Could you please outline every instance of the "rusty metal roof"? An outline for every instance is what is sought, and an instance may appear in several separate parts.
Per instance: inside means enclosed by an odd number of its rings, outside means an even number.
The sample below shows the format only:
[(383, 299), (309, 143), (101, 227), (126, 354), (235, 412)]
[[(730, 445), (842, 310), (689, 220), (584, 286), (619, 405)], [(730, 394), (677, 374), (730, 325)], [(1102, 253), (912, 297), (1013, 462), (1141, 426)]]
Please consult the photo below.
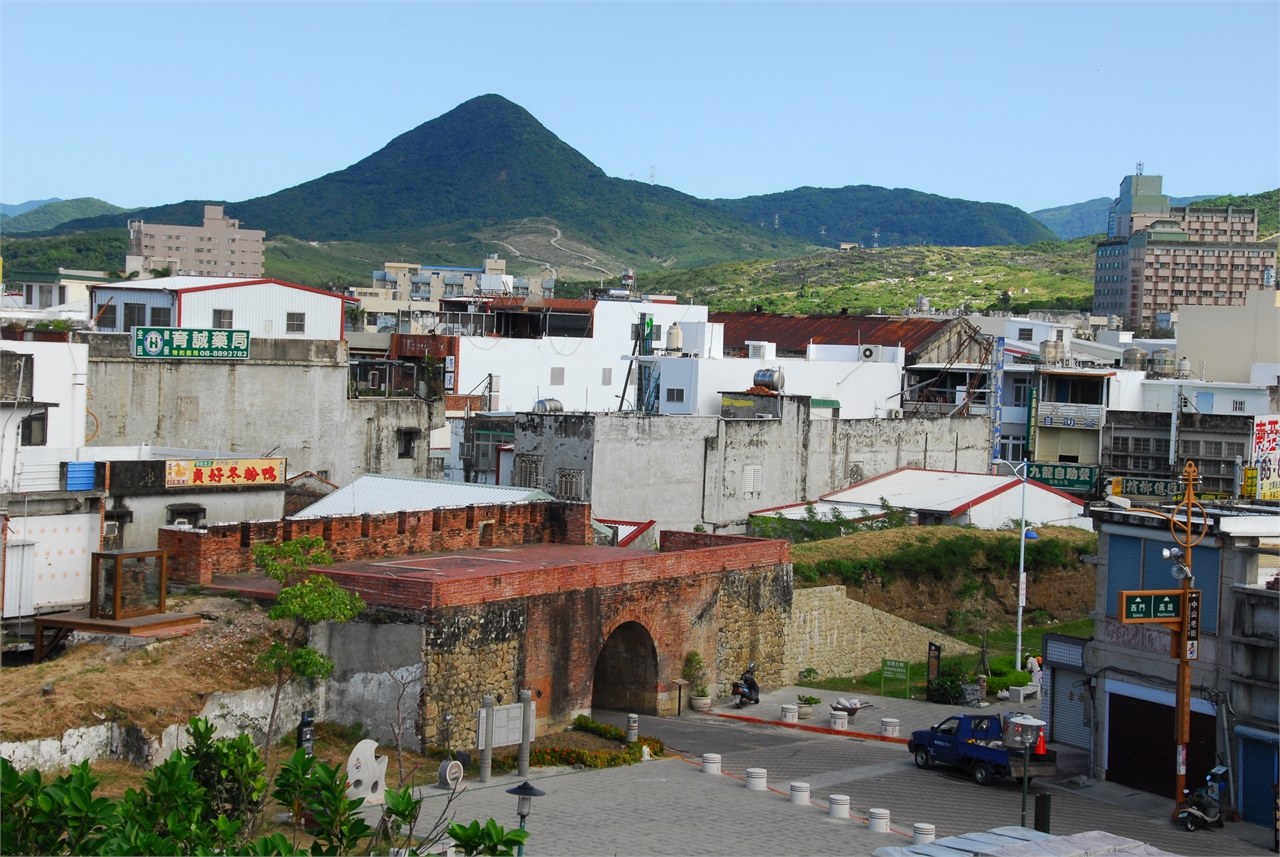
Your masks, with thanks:
[(511, 296), (500, 296), (492, 299), (489, 304), (490, 310), (502, 310), (525, 309), (536, 312), (544, 310), (560, 312), (593, 313), (597, 301), (559, 298), (544, 298), (540, 300)]
[(839, 345), (875, 345), (903, 347), (909, 355), (946, 329), (955, 319), (839, 315), (833, 316), (785, 315), (768, 313), (714, 312), (709, 314), (708, 322), (725, 324), (724, 343), (727, 348), (742, 348), (748, 340), (774, 342), (780, 352), (804, 352), (809, 342)]

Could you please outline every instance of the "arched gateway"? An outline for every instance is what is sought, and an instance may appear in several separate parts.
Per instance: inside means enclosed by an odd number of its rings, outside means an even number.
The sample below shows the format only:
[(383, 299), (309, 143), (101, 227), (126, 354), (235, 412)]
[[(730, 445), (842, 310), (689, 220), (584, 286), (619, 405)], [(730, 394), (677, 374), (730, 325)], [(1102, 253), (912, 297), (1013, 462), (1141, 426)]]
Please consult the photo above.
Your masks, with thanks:
[(591, 703), (592, 708), (612, 709), (641, 714), (658, 714), (658, 665), (657, 650), (650, 632), (638, 622), (626, 622), (615, 628), (606, 641), (597, 659), (594, 673)]

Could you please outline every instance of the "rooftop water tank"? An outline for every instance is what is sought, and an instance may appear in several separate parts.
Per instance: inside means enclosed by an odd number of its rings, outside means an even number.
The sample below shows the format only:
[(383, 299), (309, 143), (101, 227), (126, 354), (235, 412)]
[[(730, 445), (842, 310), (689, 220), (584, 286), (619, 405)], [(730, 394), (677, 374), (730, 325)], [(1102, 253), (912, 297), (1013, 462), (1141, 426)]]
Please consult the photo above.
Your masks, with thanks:
[(1179, 377), (1186, 378), (1190, 378), (1191, 366), (1189, 359), (1185, 357), (1183, 357), (1178, 360), (1177, 367), (1177, 373)]
[(1148, 353), (1140, 347), (1134, 346), (1124, 350), (1122, 356), (1122, 368), (1133, 371), (1146, 371)]
[(678, 322), (673, 322), (668, 329), (666, 337), (666, 350), (671, 351), (681, 351), (683, 338), (682, 332)]
[(754, 386), (758, 386), (775, 392), (781, 391), (784, 385), (784, 374), (781, 368), (774, 369), (762, 369), (758, 370), (754, 373), (753, 382)]
[(1040, 357), (1042, 365), (1055, 365), (1063, 363), (1066, 357), (1066, 352), (1065, 343), (1052, 340), (1045, 340), (1040, 343)]
[(1160, 348), (1151, 352), (1151, 368), (1153, 373), (1158, 376), (1165, 377), (1173, 376), (1176, 372), (1177, 362), (1176, 354), (1172, 349)]
[(553, 398), (538, 399), (534, 407), (534, 413), (562, 413), (564, 409), (561, 401)]

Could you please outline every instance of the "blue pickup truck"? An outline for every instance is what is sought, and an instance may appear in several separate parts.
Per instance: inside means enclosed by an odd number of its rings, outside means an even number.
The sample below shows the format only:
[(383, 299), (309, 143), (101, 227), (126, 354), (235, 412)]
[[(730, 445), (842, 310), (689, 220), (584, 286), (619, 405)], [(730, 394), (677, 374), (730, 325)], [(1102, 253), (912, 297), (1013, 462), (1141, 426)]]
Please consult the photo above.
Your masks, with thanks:
[[(950, 717), (927, 730), (919, 730), (912, 733), (907, 745), (918, 767), (926, 768), (936, 763), (954, 765), (970, 773), (979, 785), (988, 785), (994, 777), (1013, 776), (1020, 780), (1023, 775), (1023, 755), (1021, 751), (1008, 749), (1003, 740), (1005, 731), (1003, 717), (994, 715), (958, 715)], [(1056, 751), (1049, 750), (1045, 755), (1030, 754), (1028, 777), (1056, 775)]]

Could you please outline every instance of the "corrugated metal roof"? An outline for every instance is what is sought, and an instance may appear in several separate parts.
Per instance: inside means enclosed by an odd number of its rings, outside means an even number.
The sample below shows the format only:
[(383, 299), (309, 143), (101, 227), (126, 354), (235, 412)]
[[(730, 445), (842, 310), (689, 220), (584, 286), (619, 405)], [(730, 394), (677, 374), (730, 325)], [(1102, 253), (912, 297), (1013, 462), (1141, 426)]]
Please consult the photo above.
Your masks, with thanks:
[(143, 280), (132, 280), (124, 279), (107, 281), (92, 287), (110, 289), (172, 291), (218, 285), (228, 285), (264, 282), (262, 277), (246, 278), (233, 278), (190, 276), (183, 275)]
[(811, 341), (818, 344), (901, 346), (909, 353), (917, 350), (955, 321), (929, 318), (907, 318), (880, 316), (828, 316), (784, 315), (768, 313), (714, 312), (709, 315), (708, 322), (724, 324), (724, 342), (726, 347), (742, 348), (748, 340), (774, 342), (780, 352), (804, 352)]
[(546, 310), (560, 312), (592, 313), (597, 301), (559, 298), (530, 298), (510, 296), (496, 296), (489, 303), (490, 308), (507, 310), (516, 309), (527, 309), (531, 311), (537, 311)]
[[(812, 503), (816, 515), (823, 521), (832, 521), (832, 510), (837, 509), (845, 519), (854, 520), (864, 517), (873, 517), (881, 515), (883, 511), (878, 502), (874, 504), (841, 502), (819, 500)], [(752, 516), (773, 517), (778, 516), (793, 520), (801, 520), (808, 517), (808, 503), (803, 503), (753, 512)]]
[(297, 517), (315, 517), (425, 510), (481, 504), (505, 504), (529, 502), (553, 498), (537, 489), (458, 482), (446, 480), (431, 480), (373, 474), (367, 474), (304, 509)]
[(923, 509), (950, 512), (1001, 490), (1007, 490), (1019, 485), (1020, 480), (1013, 476), (996, 476), (987, 474), (911, 469), (902, 469), (863, 482), (825, 496), (822, 500), (879, 505), (882, 497), (894, 508)]

